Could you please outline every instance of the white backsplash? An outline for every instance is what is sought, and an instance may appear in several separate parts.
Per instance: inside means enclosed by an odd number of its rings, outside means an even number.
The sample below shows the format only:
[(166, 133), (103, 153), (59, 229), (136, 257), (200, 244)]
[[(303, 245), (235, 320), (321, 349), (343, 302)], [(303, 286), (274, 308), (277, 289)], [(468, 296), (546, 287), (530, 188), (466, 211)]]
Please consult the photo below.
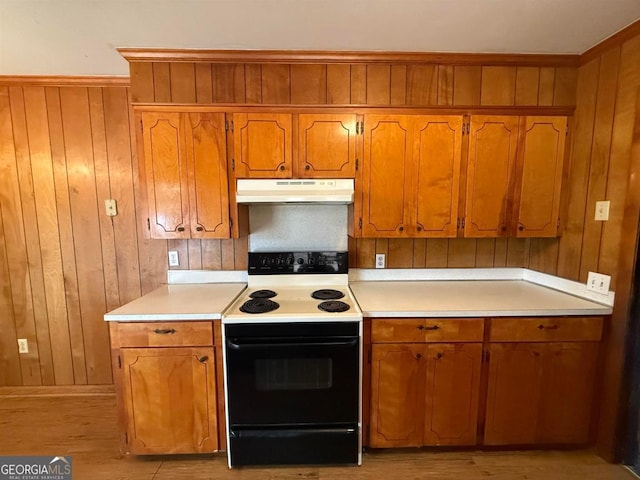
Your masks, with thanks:
[(250, 252), (311, 250), (320, 251), (348, 251), (347, 220), (347, 205), (321, 205), (293, 204), (291, 205), (250, 205), (249, 210), (250, 231), (248, 248)]

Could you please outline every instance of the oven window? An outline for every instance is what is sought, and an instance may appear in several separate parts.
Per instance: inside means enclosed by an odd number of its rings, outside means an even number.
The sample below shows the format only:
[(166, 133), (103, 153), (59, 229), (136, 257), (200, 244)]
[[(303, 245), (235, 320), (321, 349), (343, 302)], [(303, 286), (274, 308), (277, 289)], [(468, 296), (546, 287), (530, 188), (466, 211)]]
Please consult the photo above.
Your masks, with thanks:
[(292, 390), (319, 390), (332, 388), (332, 358), (287, 358), (285, 359), (259, 359), (255, 360), (256, 376), (256, 390), (261, 391)]

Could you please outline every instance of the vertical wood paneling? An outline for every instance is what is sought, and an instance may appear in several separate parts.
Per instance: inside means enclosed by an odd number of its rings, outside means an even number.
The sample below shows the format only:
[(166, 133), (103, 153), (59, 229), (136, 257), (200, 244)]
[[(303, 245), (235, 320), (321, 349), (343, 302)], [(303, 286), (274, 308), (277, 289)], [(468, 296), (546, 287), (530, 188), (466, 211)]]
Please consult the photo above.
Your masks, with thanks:
[(454, 105), (479, 105), (481, 97), (482, 75), (482, 67), (476, 66), (454, 66), (454, 90), (453, 97)]
[(539, 82), (538, 97), (538, 106), (553, 106), (553, 98), (555, 86), (555, 81), (556, 69), (551, 67), (541, 67), (540, 70)]
[(517, 67), (516, 78), (515, 105), (537, 105), (538, 101), (539, 91), (540, 69), (537, 67)]
[(438, 105), (444, 106), (447, 105), (453, 105), (454, 99), (454, 88), (455, 70), (453, 66), (440, 65), (438, 68)]
[(131, 102), (154, 102), (154, 87), (153, 64), (148, 62), (135, 62), (130, 63), (131, 95)]
[(273, 104), (285, 104), (290, 103), (290, 80), (289, 65), (270, 65), (262, 65), (262, 103)]
[(414, 251), (413, 246), (413, 239), (399, 239), (389, 239), (388, 244), (388, 252), (387, 263), (389, 268), (413, 268), (413, 255)]
[(434, 105), (438, 104), (438, 65), (409, 65), (407, 68), (407, 104), (412, 105)]
[(494, 255), (494, 267), (505, 267), (507, 264), (507, 258), (508, 240), (505, 238), (499, 238), (495, 240)]
[(486, 66), (482, 69), (481, 105), (514, 105), (515, 100), (516, 82), (516, 67)]
[(475, 265), (476, 251), (476, 239), (465, 239), (460, 238), (449, 240), (448, 253), (447, 267), (452, 268), (459, 268), (474, 267)]
[[(445, 239), (427, 239), (426, 244), (426, 268), (446, 268), (448, 265), (448, 252), (450, 244), (450, 241)], [(452, 243), (455, 240), (451, 240)]]
[(506, 267), (528, 267), (529, 243), (530, 243), (529, 239), (509, 238), (507, 242), (507, 252)]
[(262, 103), (262, 65), (248, 64), (245, 67), (245, 73), (244, 77), (245, 85), (245, 97), (247, 103)]
[(351, 65), (350, 70), (350, 104), (367, 104), (367, 65)]
[(391, 65), (375, 65), (366, 65), (366, 103), (370, 105), (389, 105), (391, 102)]
[(230, 270), (234, 269), (235, 265), (235, 258), (234, 239), (222, 239), (221, 242), (221, 268), (224, 270)]
[(476, 253), (475, 266), (478, 268), (486, 268), (494, 266), (495, 246), (495, 239), (490, 239), (482, 238), (476, 240)]
[(212, 68), (210, 64), (206, 63), (199, 63), (195, 65), (195, 102), (201, 104), (213, 103)]
[(528, 268), (545, 273), (553, 275), (556, 275), (557, 271), (559, 240), (555, 238), (547, 239), (539, 239), (531, 238), (529, 264)]
[(327, 64), (327, 104), (349, 104), (351, 100), (351, 72), (350, 65), (336, 64)]
[(406, 102), (407, 74), (407, 67), (403, 65), (392, 65), (391, 70), (390, 101), (391, 105), (404, 105)]
[(291, 93), (291, 103), (296, 104), (323, 104), (327, 103), (327, 65), (291, 65), (290, 69)]
[(358, 239), (357, 250), (357, 264), (359, 268), (375, 268), (375, 254), (376, 252), (375, 239), (361, 238), (363, 239)]
[(413, 268), (426, 268), (426, 258), (427, 240), (423, 238), (416, 238), (413, 242)]
[(553, 104), (556, 106), (572, 106), (576, 104), (576, 90), (578, 71), (576, 68), (570, 67), (561, 67), (556, 69), (556, 73), (554, 85), (554, 97)]
[(239, 270), (246, 271), (248, 267), (248, 236), (244, 236), (234, 240), (234, 263), (233, 270)]
[(211, 100), (215, 103), (231, 103), (236, 102), (245, 103), (245, 66), (234, 64), (215, 64), (211, 66), (213, 95)]
[(196, 103), (196, 94), (195, 65), (192, 63), (186, 63), (176, 62), (170, 64), (170, 80), (171, 102), (176, 103)]
[(203, 269), (218, 270), (222, 269), (221, 241), (216, 239), (204, 239), (202, 242), (202, 263)]
[(160, 103), (169, 103), (172, 101), (171, 96), (171, 88), (170, 63), (153, 63), (154, 101)]

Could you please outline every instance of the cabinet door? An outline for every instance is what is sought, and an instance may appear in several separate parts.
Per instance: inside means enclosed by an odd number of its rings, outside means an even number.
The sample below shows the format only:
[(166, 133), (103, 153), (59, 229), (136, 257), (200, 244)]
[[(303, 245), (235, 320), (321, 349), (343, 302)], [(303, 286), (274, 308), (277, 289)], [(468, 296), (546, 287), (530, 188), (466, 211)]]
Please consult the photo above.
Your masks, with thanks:
[(411, 236), (438, 237), (455, 237), (457, 233), (457, 224), (459, 189), (463, 116), (419, 116), (415, 118), (416, 124), (415, 134), (412, 190), (412, 213), (416, 216), (411, 222)]
[(152, 238), (189, 238), (189, 208), (188, 177), (184, 152), (185, 148), (180, 113), (154, 112), (142, 112), (142, 134), (143, 140), (145, 181), (147, 186), (150, 234)]
[(542, 375), (542, 356), (545, 344), (513, 343), (504, 343), (500, 344), (490, 344), (490, 355), (484, 445), (533, 444), (536, 438), (536, 427), (538, 407), (540, 402)]
[(185, 126), (186, 152), (189, 180), (191, 238), (229, 238), (230, 234), (229, 215), (229, 203), (224, 113), (190, 113), (185, 115)]
[(515, 234), (519, 237), (553, 237), (557, 235), (559, 215), (561, 185), (562, 181), (567, 120), (566, 117), (522, 117), (519, 139), (514, 211), (516, 227)]
[(566, 343), (550, 343), (546, 345), (547, 351), (543, 359), (543, 371), (536, 439), (538, 443), (556, 444), (561, 443), (588, 443), (594, 392), (595, 373), (597, 369), (598, 342), (568, 342)]
[(420, 360), (426, 355), (426, 345), (416, 344), (387, 344), (381, 345), (373, 344), (372, 349), (371, 405), (369, 445), (373, 447), (390, 447), (421, 446), (423, 438), (422, 428), (424, 416), (424, 388), (425, 362)]
[(412, 117), (406, 116), (365, 115), (364, 156), (362, 168), (362, 237), (402, 237), (407, 235), (406, 227), (409, 222), (407, 200), (408, 185), (413, 144), (412, 129)]
[(500, 116), (472, 116), (470, 122), (469, 146), (467, 178), (464, 237), (494, 237), (508, 235), (509, 202), (512, 188), (513, 171), (516, 158), (518, 123), (518, 117)]
[(218, 449), (214, 355), (214, 347), (182, 348), (148, 348), (122, 349), (123, 397), (129, 452), (136, 454), (156, 454), (213, 452)]
[(298, 118), (298, 168), (300, 177), (319, 178), (354, 178), (356, 170), (356, 157), (357, 143), (355, 114), (300, 114)]
[(482, 344), (428, 344), (426, 359), (427, 364), (425, 396), (426, 400), (424, 434), (424, 445), (476, 445), (482, 353)]
[(248, 114), (238, 113), (233, 115), (234, 133), (235, 176), (239, 178), (288, 178), (292, 176), (292, 123), (290, 114), (252, 113)]

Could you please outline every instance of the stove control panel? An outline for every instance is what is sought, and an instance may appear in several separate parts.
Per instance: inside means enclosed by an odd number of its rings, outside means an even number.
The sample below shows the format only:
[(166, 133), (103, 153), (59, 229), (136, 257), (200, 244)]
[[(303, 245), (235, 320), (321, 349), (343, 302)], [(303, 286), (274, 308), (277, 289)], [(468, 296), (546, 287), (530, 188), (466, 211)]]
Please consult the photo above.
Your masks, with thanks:
[(248, 259), (248, 274), (255, 275), (294, 274), (298, 273), (303, 274), (344, 274), (348, 273), (348, 252), (259, 252), (261, 253), (250, 252)]

